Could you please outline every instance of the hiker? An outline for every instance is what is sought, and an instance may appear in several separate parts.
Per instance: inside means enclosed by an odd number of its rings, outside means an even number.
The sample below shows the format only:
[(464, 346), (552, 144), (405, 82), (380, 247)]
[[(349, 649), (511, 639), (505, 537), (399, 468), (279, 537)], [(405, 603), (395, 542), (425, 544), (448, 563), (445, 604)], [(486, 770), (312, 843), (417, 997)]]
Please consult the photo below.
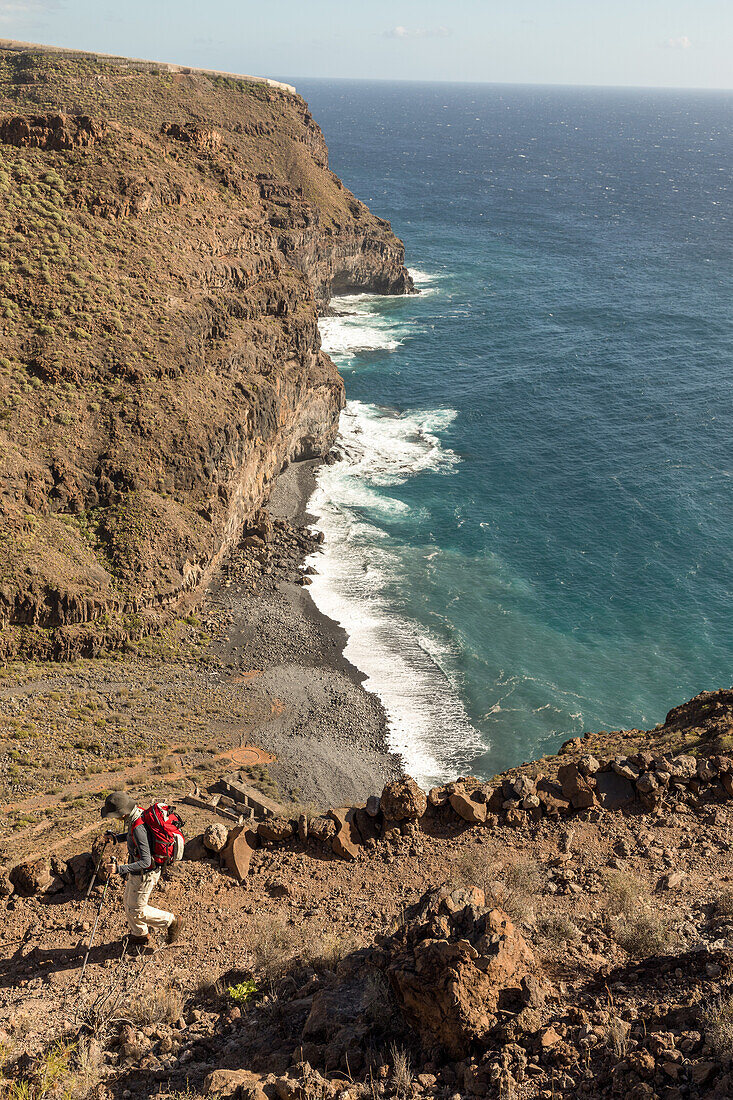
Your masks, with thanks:
[(130, 932), (130, 942), (141, 950), (149, 943), (149, 929), (166, 930), (168, 944), (173, 943), (179, 938), (183, 925), (183, 919), (167, 911), (149, 906), (150, 897), (161, 876), (162, 867), (157, 865), (151, 851), (151, 839), (143, 818), (143, 813), (130, 795), (124, 792), (114, 792), (108, 796), (101, 810), (102, 819), (112, 818), (123, 821), (126, 827), (125, 831), (117, 834), (108, 830), (107, 837), (117, 843), (127, 840), (130, 862), (118, 865), (117, 859), (113, 856), (106, 869), (109, 874), (119, 873), (125, 880), (123, 900), (124, 909)]

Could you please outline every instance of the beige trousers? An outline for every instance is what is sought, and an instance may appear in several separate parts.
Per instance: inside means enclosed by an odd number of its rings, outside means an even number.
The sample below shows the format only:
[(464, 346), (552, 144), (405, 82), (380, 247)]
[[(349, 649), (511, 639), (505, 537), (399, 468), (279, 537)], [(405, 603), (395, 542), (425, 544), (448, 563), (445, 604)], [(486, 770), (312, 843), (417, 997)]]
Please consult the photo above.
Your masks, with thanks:
[(140, 875), (128, 875), (125, 882), (123, 900), (125, 914), (131, 934), (138, 936), (147, 935), (150, 929), (167, 930), (175, 918), (172, 913), (154, 908), (148, 904), (152, 892), (161, 877), (160, 868)]

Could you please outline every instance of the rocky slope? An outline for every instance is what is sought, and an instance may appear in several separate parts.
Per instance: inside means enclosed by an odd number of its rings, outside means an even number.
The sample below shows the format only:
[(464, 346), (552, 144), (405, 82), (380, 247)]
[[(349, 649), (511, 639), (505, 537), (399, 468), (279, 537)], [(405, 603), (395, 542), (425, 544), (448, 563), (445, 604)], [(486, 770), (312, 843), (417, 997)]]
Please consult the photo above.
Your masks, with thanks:
[[(247, 792), (231, 780), (215, 808), (194, 797), (185, 808), (191, 841), (163, 888), (164, 904), (189, 918), (181, 943), (138, 960), (126, 957), (119, 882), (114, 879), (81, 992), (78, 973), (95, 906), (83, 898), (94, 864), (86, 851), (15, 868), (0, 884), (5, 899), (4, 946), (0, 953), (0, 1083), (22, 1095), (122, 1098), (219, 1096), (239, 1100), (424, 1100), (601, 1098), (627, 1095), (635, 1100), (724, 1100), (733, 1091), (733, 866), (730, 832), (733, 821), (733, 691), (705, 693), (676, 709), (653, 731), (619, 731), (568, 743), (554, 756), (481, 784), (463, 779), (426, 793), (404, 776), (360, 807), (301, 814), (297, 821), (271, 814), (242, 828), (225, 818)], [(622, 798), (610, 801), (605, 776), (618, 776)], [(553, 800), (526, 801), (549, 784), (557, 785)], [(252, 809), (272, 805), (254, 791)], [(40, 1089), (53, 1071), (58, 1089)]]
[(63, 656), (121, 644), (202, 583), (266, 500), (275, 475), (292, 460), (326, 454), (335, 434), (344, 387), (332, 363), (321, 350), (316, 315), (334, 291), (367, 290), (398, 294), (412, 290), (401, 242), (329, 171), (326, 144), (303, 99), (278, 89), (210, 74), (176, 73), (121, 59), (4, 49), (0, 54), (0, 614), (3, 652)]

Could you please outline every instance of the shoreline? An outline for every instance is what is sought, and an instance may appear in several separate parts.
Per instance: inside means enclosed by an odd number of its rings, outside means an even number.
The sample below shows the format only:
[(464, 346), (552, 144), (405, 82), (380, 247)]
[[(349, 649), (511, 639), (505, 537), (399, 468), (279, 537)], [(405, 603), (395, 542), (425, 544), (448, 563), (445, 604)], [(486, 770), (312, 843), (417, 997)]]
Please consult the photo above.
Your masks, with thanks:
[[(403, 760), (389, 748), (387, 714), (379, 698), (363, 686), (367, 676), (343, 655), (349, 636), (342, 627), (319, 610), (305, 585), (301, 583), (306, 558), (317, 548), (317, 540), (304, 529), (314, 519), (307, 510), (320, 460), (308, 460), (289, 466), (277, 479), (266, 507), (276, 527), (267, 561), (253, 582), (237, 563), (237, 549), (210, 589), (202, 611), (224, 616), (228, 629), (218, 645), (226, 662), (251, 678), (242, 691), (260, 703), (269, 701), (270, 717), (251, 731), (255, 741), (278, 758), (269, 769), (280, 788), (304, 803), (340, 805), (362, 800), (403, 771)], [(251, 559), (245, 551), (241, 562), (244, 570)]]

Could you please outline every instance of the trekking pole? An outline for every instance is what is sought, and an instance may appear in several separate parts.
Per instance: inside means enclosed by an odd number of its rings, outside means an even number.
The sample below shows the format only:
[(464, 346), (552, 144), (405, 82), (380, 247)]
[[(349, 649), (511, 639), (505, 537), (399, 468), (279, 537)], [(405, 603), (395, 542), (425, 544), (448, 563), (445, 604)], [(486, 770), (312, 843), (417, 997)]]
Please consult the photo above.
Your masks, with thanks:
[(86, 952), (83, 961), (77, 993), (80, 990), (92, 945), (96, 932), (101, 913), (105, 900), (108, 887), (109, 886), (110, 876), (108, 875), (104, 885), (102, 895), (90, 937)]

